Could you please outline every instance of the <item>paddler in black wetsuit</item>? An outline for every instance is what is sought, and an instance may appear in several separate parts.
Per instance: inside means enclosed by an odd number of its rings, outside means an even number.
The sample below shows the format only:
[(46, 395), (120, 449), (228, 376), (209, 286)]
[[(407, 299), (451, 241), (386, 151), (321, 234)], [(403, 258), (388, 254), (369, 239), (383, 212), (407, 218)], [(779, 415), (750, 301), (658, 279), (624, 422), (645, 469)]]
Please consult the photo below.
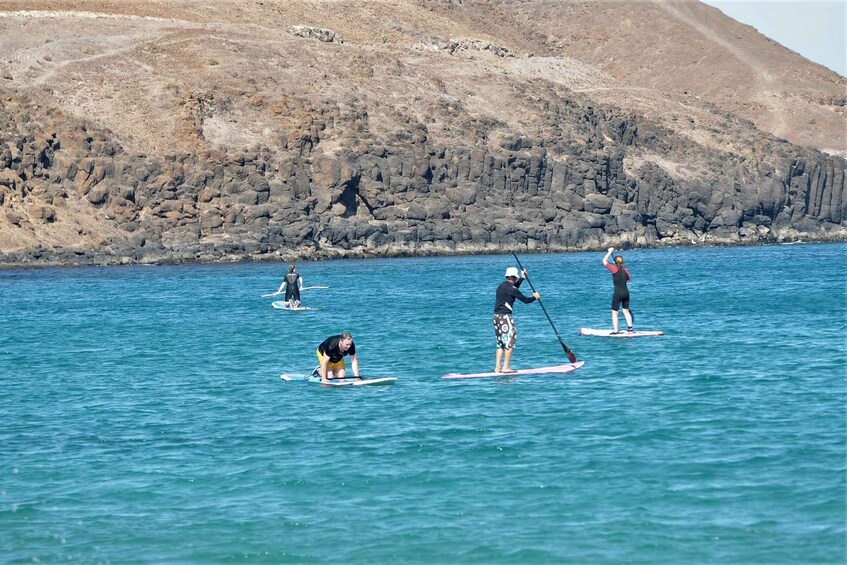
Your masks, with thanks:
[(360, 378), (355, 345), (351, 334), (346, 331), (338, 335), (328, 337), (318, 347), (316, 351), (319, 363), (313, 374), (321, 377), (321, 382), (325, 383), (331, 378), (345, 378), (346, 372), (344, 356), (350, 356), (354, 377)]
[(498, 373), (512, 373), (516, 371), (509, 366), (516, 340), (517, 332), (512, 315), (513, 305), (516, 299), (528, 304), (540, 298), (540, 294), (536, 291), (529, 297), (523, 295), (518, 289), (526, 275), (525, 269), (519, 278), (517, 268), (509, 267), (506, 271), (505, 276), (506, 280), (497, 287), (495, 302), (493, 321), (497, 346), (494, 371)]
[(288, 307), (294, 307), (298, 308), (301, 306), (300, 297), (300, 291), (303, 285), (302, 278), (299, 274), (295, 272), (296, 266), (292, 264), (289, 267), (289, 273), (284, 276), (284, 279), (279, 288), (274, 294), (279, 294), (285, 291), (285, 297), (284, 299)]
[(633, 332), (633, 321), (629, 306), (630, 297), (627, 284), (631, 279), (629, 272), (624, 266), (624, 262), (623, 257), (619, 255), (614, 258), (614, 265), (611, 265), (608, 260), (615, 248), (610, 247), (603, 259), (603, 264), (612, 274), (614, 285), (614, 290), (611, 308), (612, 308), (612, 314), (613, 334), (619, 334), (619, 314), (618, 310), (622, 305), (629, 332)]

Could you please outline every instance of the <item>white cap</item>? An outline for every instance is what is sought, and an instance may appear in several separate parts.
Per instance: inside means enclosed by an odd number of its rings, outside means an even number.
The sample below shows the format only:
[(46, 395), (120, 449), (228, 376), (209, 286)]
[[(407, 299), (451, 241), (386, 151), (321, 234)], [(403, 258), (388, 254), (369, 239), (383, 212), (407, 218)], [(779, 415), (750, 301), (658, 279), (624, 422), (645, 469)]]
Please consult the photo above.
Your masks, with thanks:
[(510, 267), (506, 269), (505, 277), (510, 277), (519, 278), (519, 273), (517, 268), (515, 267)]

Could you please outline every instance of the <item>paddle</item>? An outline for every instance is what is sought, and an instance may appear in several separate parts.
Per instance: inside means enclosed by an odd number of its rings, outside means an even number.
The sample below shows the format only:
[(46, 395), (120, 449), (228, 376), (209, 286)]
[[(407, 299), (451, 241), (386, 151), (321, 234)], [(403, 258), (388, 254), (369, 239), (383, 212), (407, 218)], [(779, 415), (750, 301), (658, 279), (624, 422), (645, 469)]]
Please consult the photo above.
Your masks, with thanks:
[[(387, 378), (383, 376), (373, 376), (369, 375), (367, 376), (361, 375), (357, 376), (351, 375), (343, 377), (333, 377), (326, 379), (329, 381), (369, 380)], [(319, 376), (312, 373), (307, 374), (281, 374), (279, 379), (286, 381), (298, 381), (307, 380), (312, 377), (319, 378)]]
[[(540, 298), (539, 297), (538, 301), (553, 330), (570, 362), (573, 363), (577, 361), (577, 357), (565, 343), (559, 334), (545, 307)], [(517, 255), (513, 251), (513, 255), (517, 262), (521, 271), (525, 271)], [(527, 274), (526, 279), (530, 286), (533, 292), (537, 292)]]
[[(260, 296), (263, 298), (277, 296), (284, 293), (284, 291), (278, 291), (273, 293), (263, 294)], [(320, 289), (326, 289), (330, 286), (309, 286), (307, 287), (303, 287), (299, 290)]]

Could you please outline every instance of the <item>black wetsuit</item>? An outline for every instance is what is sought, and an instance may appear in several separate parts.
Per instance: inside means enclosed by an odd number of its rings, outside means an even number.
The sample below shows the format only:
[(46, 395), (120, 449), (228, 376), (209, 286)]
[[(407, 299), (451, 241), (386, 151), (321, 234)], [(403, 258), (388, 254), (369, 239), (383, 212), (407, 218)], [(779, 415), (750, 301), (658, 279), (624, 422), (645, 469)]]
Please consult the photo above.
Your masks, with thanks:
[(621, 306), (625, 309), (629, 309), (630, 294), (628, 290), (627, 283), (631, 278), (626, 268), (614, 266), (616, 265), (607, 264), (606, 267), (612, 274), (614, 285), (614, 291), (612, 301), (611, 309), (617, 311)]
[(300, 300), (300, 291), (298, 283), (300, 278), (299, 274), (295, 272), (292, 272), (285, 275), (284, 277), (286, 284), (285, 297), (285, 301), (289, 301), (293, 300), (299, 302)]

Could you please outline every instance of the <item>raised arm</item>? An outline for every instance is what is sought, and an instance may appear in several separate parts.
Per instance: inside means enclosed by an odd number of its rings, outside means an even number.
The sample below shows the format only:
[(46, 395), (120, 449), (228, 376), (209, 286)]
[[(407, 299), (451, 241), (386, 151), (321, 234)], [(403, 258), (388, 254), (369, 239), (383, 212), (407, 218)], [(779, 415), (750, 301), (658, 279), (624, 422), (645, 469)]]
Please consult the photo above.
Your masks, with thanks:
[(614, 249), (613, 247), (609, 247), (607, 252), (605, 256), (603, 258), (602, 262), (604, 266), (608, 265), (609, 261), (608, 261), (612, 253), (613, 253)]
[(523, 269), (521, 275), (516, 281), (513, 286), (516, 288), (520, 287), (521, 285), (524, 281), (526, 279), (527, 273), (525, 269)]

